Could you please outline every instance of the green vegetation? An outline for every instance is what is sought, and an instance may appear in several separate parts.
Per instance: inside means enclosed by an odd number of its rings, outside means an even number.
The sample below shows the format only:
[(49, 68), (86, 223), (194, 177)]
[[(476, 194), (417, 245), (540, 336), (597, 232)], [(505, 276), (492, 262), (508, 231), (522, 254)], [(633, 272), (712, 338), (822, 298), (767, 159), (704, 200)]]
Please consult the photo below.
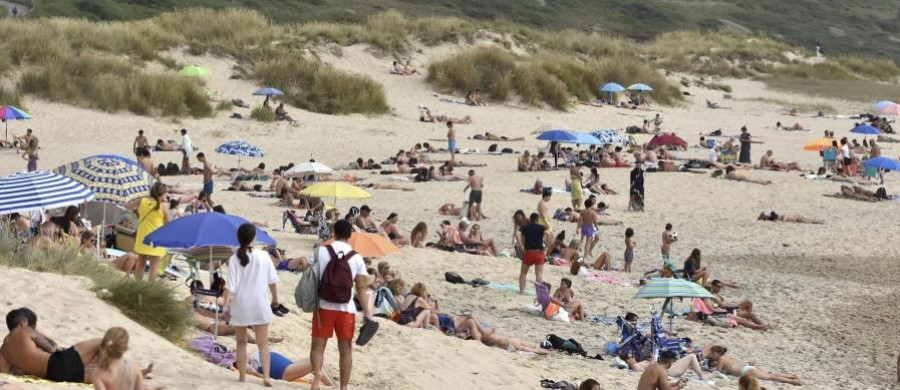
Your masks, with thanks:
[(250, 118), (262, 122), (274, 122), (275, 120), (274, 112), (268, 110), (261, 106), (255, 106), (251, 111)]
[(831, 80), (785, 77), (768, 77), (762, 79), (768, 87), (778, 90), (803, 94), (849, 100), (872, 102), (884, 99), (895, 101), (900, 100), (900, 89), (897, 84), (882, 83), (869, 80)]
[(83, 255), (74, 247), (65, 248), (37, 249), (20, 245), (4, 235), (0, 240), (0, 266), (23, 268), (38, 272), (44, 272), (85, 277), (93, 282), (92, 290), (131, 319), (172, 342), (180, 342), (189, 330), (191, 325), (191, 318), (185, 304), (175, 298), (173, 287), (170, 284), (124, 279), (122, 274), (110, 267), (101, 264), (94, 259)]

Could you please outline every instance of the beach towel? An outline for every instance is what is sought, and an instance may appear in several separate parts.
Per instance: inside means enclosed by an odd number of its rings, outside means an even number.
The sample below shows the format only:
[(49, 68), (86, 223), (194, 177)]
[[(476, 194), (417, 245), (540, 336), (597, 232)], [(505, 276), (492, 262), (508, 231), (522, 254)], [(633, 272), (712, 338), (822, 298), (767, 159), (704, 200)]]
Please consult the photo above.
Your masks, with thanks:
[(439, 100), (442, 102), (448, 103), (452, 103), (466, 105), (466, 101), (464, 100), (456, 100), (448, 98), (440, 98)]
[(191, 340), (190, 349), (204, 357), (207, 361), (225, 368), (230, 368), (234, 366), (237, 356), (233, 351), (229, 351), (224, 345), (215, 342), (212, 335), (204, 335)]
[[(510, 291), (518, 293), (519, 289), (518, 285), (516, 285), (505, 283), (501, 283), (491, 282), (484, 287), (499, 290)], [(529, 295), (535, 293), (535, 289), (526, 289), (524, 293)]]

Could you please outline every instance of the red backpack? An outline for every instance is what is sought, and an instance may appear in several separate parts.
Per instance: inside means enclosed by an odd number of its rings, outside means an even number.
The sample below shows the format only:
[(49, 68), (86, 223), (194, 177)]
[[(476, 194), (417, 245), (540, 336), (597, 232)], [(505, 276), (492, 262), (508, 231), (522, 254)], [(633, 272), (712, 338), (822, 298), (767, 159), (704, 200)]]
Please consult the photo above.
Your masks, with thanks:
[(325, 246), (330, 256), (330, 260), (321, 276), (318, 292), (319, 298), (329, 302), (338, 303), (347, 303), (351, 302), (353, 283), (352, 272), (348, 261), (357, 254), (354, 250), (340, 257), (339, 258), (332, 245)]

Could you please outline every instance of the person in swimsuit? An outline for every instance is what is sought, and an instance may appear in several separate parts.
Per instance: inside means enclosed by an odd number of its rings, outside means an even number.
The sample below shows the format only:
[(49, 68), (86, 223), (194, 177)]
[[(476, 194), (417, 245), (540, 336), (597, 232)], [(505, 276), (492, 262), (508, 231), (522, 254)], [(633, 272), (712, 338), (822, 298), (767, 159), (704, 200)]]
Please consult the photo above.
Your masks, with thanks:
[(634, 249), (637, 244), (634, 238), (634, 233), (633, 229), (629, 227), (625, 232), (625, 243), (626, 247), (624, 255), (624, 272), (631, 272), (631, 265), (633, 261), (634, 253)]
[(138, 365), (134, 364), (123, 358), (124, 353), (128, 350), (129, 335), (125, 329), (118, 327), (113, 327), (106, 332), (101, 342), (101, 348), (99, 354), (98, 368), (92, 376), (92, 381), (96, 390), (145, 390), (144, 378), (152, 369), (152, 363), (147, 369), (142, 371)]
[(401, 312), (397, 322), (400, 325), (412, 328), (426, 328), (429, 323), (431, 316), (431, 307), (425, 298), (429, 294), (423, 283), (416, 283), (412, 288), (409, 295), (404, 298), (400, 308)]
[(801, 223), (812, 224), (824, 224), (824, 221), (807, 218), (797, 214), (778, 214), (773, 211), (769, 213), (763, 212), (759, 215), (757, 220), (764, 221)]
[(135, 139), (133, 143), (133, 151), (136, 157), (139, 157), (140, 155), (138, 152), (139, 149), (145, 150), (149, 147), (149, 143), (142, 129), (138, 131), (138, 135)]
[(87, 365), (94, 362), (100, 350), (101, 339), (92, 339), (78, 343), (67, 349), (61, 348), (51, 339), (36, 330), (37, 317), (34, 312), (27, 308), (20, 308), (7, 312), (6, 321), (9, 331), (0, 348), (0, 356), (11, 366), (26, 374), (57, 382), (89, 383), (92, 372), (85, 369)]
[(448, 129), (447, 135), (448, 143), (448, 151), (450, 154), (450, 161), (455, 163), (456, 141), (456, 136), (455, 131), (453, 127), (453, 123), (448, 121), (446, 125)]
[(214, 188), (213, 175), (214, 171), (211, 165), (206, 158), (204, 153), (197, 153), (197, 158), (203, 165), (203, 187), (202, 192), (208, 194), (210, 203), (212, 204), (211, 196), (213, 192)]
[(584, 195), (582, 183), (582, 177), (579, 169), (577, 166), (573, 166), (570, 170), (570, 186), (571, 200), (573, 209), (578, 210), (580, 209), (583, 203)]
[(584, 245), (584, 257), (591, 257), (593, 249), (599, 240), (597, 233), (595, 224), (597, 217), (596, 210), (594, 207), (594, 202), (592, 199), (584, 200), (585, 209), (580, 214), (578, 220), (579, 228), (581, 235), (581, 245)]
[(482, 212), (482, 200), (483, 178), (475, 175), (475, 170), (469, 170), (468, 175), (468, 182), (463, 192), (465, 192), (471, 189), (469, 196), (469, 212), (467, 217), (471, 220), (480, 220), (485, 218)]
[[(483, 336), (481, 340), (484, 345), (490, 347), (495, 347), (506, 350), (510, 352), (516, 352), (518, 351), (534, 353), (540, 355), (548, 355), (549, 351), (534, 345), (528, 345), (519, 339), (511, 337), (502, 337), (495, 334), (488, 334)], [(457, 336), (461, 338), (466, 338), (466, 333)]]
[(665, 351), (660, 354), (659, 361), (650, 364), (643, 369), (643, 373), (639, 380), (637, 390), (661, 390), (670, 389), (675, 390), (684, 388), (688, 382), (685, 377), (676, 382), (668, 382), (668, 371), (676, 360), (676, 355), (670, 351)]
[[(310, 374), (313, 372), (311, 361), (309, 358), (302, 358), (297, 363), (276, 352), (270, 352), (271, 369), (269, 375), (271, 379), (293, 382)], [(260, 356), (257, 351), (248, 361), (249, 370), (246, 372), (261, 378), (263, 374)], [(321, 380), (324, 385), (330, 387), (338, 385), (327, 371), (323, 368), (321, 372)]]
[(796, 375), (780, 373), (771, 373), (761, 369), (751, 364), (745, 364), (736, 359), (729, 358), (724, 356), (728, 349), (717, 345), (711, 347), (708, 357), (710, 368), (724, 373), (728, 375), (739, 376), (750, 374), (761, 380), (767, 380), (796, 385), (802, 385), (802, 383)]
[(519, 228), (516, 233), (517, 236), (516, 241), (522, 243), (524, 252), (520, 269), (519, 280), (519, 290), (520, 294), (524, 294), (527, 275), (531, 266), (535, 266), (535, 278), (538, 283), (542, 283), (543, 269), (546, 258), (544, 249), (545, 243), (550, 236), (547, 228), (539, 223), (539, 217), (537, 213), (532, 213), (529, 219), (529, 223)]
[(542, 198), (539, 202), (537, 208), (539, 218), (537, 223), (545, 227), (548, 233), (552, 235), (553, 231), (553, 228), (549, 221), (551, 218), (549, 202), (552, 195), (552, 189), (548, 188), (545, 188), (542, 193)]
[(662, 244), (661, 247), (661, 254), (664, 260), (670, 259), (670, 254), (671, 244), (674, 243), (675, 239), (672, 231), (673, 227), (671, 223), (667, 223), (661, 237)]
[(359, 210), (360, 212), (356, 219), (355, 223), (356, 227), (367, 233), (380, 233), (380, 230), (377, 225), (374, 221), (371, 215), (372, 209), (367, 205), (363, 205)]

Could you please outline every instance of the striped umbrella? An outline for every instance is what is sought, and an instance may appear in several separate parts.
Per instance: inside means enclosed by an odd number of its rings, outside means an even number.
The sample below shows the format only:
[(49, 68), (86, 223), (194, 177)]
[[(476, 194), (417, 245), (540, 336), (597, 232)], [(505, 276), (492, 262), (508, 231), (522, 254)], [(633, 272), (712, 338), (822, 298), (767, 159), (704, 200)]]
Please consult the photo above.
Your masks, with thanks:
[(219, 146), (214, 150), (218, 153), (238, 156), (238, 164), (240, 167), (241, 157), (254, 157), (258, 158), (264, 156), (264, 153), (257, 147), (245, 141), (230, 141)]
[(24, 111), (20, 109), (13, 106), (0, 106), (0, 118), (5, 122), (6, 128), (5, 134), (5, 139), (8, 140), (8, 125), (9, 121), (14, 120), (24, 120), (31, 119), (31, 115)]
[(69, 178), (50, 172), (40, 171), (18, 173), (0, 179), (0, 215), (19, 212), (24, 213), (34, 211), (41, 211), (81, 204), (91, 200), (94, 196), (93, 192), (83, 185)]
[(96, 155), (72, 162), (56, 168), (54, 172), (73, 179), (89, 188), (95, 195), (95, 201), (120, 204), (124, 204), (149, 195), (151, 179), (148, 173), (134, 161), (120, 156), (112, 155)]
[(676, 298), (674, 297), (699, 298), (713, 298), (711, 293), (699, 285), (690, 281), (684, 279), (670, 278), (653, 278), (643, 285), (632, 299)]

